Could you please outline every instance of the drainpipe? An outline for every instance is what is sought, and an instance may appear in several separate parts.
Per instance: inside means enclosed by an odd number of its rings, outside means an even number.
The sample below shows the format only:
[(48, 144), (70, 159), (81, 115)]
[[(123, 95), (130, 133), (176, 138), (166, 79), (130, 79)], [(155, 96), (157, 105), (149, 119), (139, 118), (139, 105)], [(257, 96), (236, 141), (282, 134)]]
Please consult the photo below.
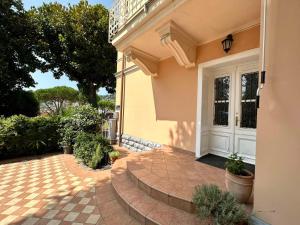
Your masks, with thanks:
[(121, 89), (120, 104), (120, 108), (119, 125), (119, 136), (118, 145), (121, 146), (122, 142), (123, 129), (124, 119), (124, 106), (125, 88), (125, 75), (126, 61), (126, 57), (124, 53), (123, 52), (122, 61), (121, 79)]
[(260, 84), (257, 90), (256, 103), (257, 108), (259, 108), (260, 98), (260, 90), (263, 89), (265, 82), (265, 77), (266, 73), (265, 68), (265, 61), (266, 43), (266, 34), (267, 14), (268, 0), (263, 0), (263, 7), (262, 24), (262, 28), (263, 26), (262, 32), (262, 36), (261, 55), (261, 69)]
[(267, 12), (268, 0), (264, 0), (263, 15), (263, 25), (262, 42), (262, 61), (261, 70), (262, 74), (261, 79), (261, 86), (259, 87), (263, 88), (265, 81), (265, 61), (266, 43), (266, 34)]

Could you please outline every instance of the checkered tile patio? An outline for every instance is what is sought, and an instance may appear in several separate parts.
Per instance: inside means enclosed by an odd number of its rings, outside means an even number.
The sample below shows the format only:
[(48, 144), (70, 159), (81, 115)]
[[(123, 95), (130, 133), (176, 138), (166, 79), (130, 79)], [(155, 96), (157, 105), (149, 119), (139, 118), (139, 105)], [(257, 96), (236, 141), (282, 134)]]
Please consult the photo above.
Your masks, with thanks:
[(41, 158), (36, 158), (29, 160), (23, 160), (19, 162), (6, 163), (0, 162), (0, 225), (12, 224), (37, 225), (64, 225), (71, 224), (75, 225), (88, 224), (137, 224), (123, 209), (117, 202), (111, 188), (109, 171), (100, 171), (96, 172), (90, 171), (86, 171), (74, 162), (74, 157), (67, 155), (51, 155)]

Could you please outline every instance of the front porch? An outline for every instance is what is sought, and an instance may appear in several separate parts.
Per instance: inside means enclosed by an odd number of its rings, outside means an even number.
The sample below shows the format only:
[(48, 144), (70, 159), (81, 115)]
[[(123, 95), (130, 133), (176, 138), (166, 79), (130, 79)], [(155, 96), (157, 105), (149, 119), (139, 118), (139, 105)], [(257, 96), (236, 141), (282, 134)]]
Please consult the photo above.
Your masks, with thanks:
[[(192, 202), (192, 198), (195, 186), (205, 184), (215, 184), (225, 191), (225, 171), (221, 169), (196, 161), (193, 153), (183, 152), (167, 147), (154, 150), (150, 152), (138, 153), (131, 153), (126, 157), (116, 162), (113, 167), (112, 172), (112, 185), (118, 199), (128, 213), (143, 224), (207, 224), (207, 221), (201, 221), (196, 217), (194, 204)], [(245, 206), (250, 215), (252, 209), (252, 205), (250, 204)]]

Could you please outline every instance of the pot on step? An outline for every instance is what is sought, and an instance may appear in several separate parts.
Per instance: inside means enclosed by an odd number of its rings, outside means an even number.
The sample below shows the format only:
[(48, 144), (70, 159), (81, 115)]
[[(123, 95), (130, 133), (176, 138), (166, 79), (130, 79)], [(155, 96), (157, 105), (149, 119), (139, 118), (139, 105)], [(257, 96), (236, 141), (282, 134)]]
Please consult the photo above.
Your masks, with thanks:
[(63, 147), (64, 154), (72, 154), (73, 152), (72, 147), (68, 145), (64, 146)]

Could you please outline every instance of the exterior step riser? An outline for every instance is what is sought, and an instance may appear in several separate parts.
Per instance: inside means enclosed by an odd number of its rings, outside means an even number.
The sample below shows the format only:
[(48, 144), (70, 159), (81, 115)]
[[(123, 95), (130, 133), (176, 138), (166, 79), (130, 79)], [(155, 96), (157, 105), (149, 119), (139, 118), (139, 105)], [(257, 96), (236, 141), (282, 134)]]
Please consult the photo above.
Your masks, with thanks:
[(129, 204), (120, 196), (118, 192), (115, 188), (112, 181), (112, 185), (115, 195), (116, 196), (118, 201), (122, 206), (128, 214), (134, 218), (143, 225), (160, 225), (160, 224), (146, 217), (133, 207)]
[[(125, 210), (127, 214), (143, 225), (159, 225), (182, 224), (196, 225), (200, 224), (200, 220), (195, 215), (182, 210), (165, 203), (162, 199), (165, 196), (159, 197), (155, 193), (155, 189), (149, 189), (149, 185), (143, 183), (137, 179), (131, 179), (128, 172), (127, 163), (127, 159), (120, 159), (115, 162), (111, 171), (111, 182), (113, 191), (116, 199), (119, 203)], [(134, 155), (131, 160), (136, 160)], [(169, 199), (167, 202), (169, 203)]]
[(150, 186), (134, 175), (131, 170), (127, 168), (127, 173), (133, 183), (141, 190), (142, 190), (147, 194), (153, 198), (159, 201), (161, 201), (171, 206), (185, 211), (189, 213), (195, 213), (195, 205), (191, 202), (168, 194), (154, 188)]

